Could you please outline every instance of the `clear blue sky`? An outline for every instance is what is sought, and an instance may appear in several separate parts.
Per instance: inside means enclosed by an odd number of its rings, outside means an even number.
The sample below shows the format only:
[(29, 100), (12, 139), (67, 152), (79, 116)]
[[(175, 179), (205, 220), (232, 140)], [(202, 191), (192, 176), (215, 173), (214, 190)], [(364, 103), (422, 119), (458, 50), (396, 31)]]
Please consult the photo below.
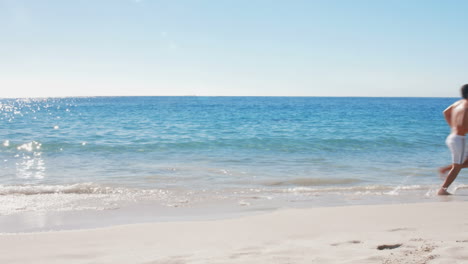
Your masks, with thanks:
[(438, 0), (325, 0), (321, 1), (273, 0), (87, 0), (80, 1), (46, 0), (0, 0), (0, 97), (130, 95), (228, 95), (315, 96), (459, 96), (458, 88), (468, 81), (468, 1)]

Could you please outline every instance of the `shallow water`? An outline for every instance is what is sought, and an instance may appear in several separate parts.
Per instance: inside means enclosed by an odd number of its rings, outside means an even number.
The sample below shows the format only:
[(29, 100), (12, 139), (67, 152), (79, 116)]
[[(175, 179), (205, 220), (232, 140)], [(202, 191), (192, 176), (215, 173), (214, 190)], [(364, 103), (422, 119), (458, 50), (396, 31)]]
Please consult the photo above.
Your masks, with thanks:
[[(310, 97), (99, 97), (95, 98), (0, 99), (0, 215), (5, 216), (31, 212), (62, 212), (114, 210), (145, 203), (153, 203), (163, 207), (188, 208), (210, 203), (231, 201), (232, 207), (253, 208), (257, 205), (274, 208), (301, 205), (323, 206), (345, 204), (402, 201), (424, 201), (435, 198), (434, 193), (441, 180), (437, 175), (437, 167), (450, 163), (450, 155), (444, 143), (448, 130), (441, 113), (455, 98), (332, 98)], [(462, 173), (453, 186), (458, 190), (465, 188), (466, 178)]]

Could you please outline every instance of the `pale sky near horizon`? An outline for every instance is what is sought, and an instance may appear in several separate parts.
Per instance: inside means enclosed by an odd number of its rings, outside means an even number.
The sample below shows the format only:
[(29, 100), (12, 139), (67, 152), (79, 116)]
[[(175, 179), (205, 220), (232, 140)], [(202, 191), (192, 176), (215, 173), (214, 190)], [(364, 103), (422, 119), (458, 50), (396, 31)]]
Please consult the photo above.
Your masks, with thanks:
[(468, 81), (468, 1), (398, 0), (379, 1), (363, 0), (282, 1), (277, 0), (101, 0), (67, 1), (59, 0), (0, 0), (0, 97), (99, 96), (126, 95), (313, 96), (394, 96), (459, 97), (459, 87)]

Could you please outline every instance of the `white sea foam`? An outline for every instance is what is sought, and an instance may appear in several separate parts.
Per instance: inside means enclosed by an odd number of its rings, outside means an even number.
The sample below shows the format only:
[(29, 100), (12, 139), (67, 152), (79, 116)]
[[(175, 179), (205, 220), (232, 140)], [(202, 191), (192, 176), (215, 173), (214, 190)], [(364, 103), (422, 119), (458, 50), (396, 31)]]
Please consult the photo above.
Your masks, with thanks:
[(12, 195), (0, 196), (0, 215), (9, 215), (24, 212), (51, 212), (56, 211), (61, 212), (70, 211), (93, 210), (107, 210), (119, 208), (119, 205), (115, 199), (101, 195), (86, 195), (86, 196), (75, 194), (44, 194), (42, 195)]
[[(116, 209), (129, 204), (141, 201), (150, 200), (158, 201), (164, 205), (173, 204), (174, 196), (172, 192), (167, 190), (146, 190), (116, 187), (101, 186), (93, 183), (80, 183), (82, 184), (60, 185), (9, 185), (11, 186), (0, 185), (0, 215), (9, 215), (22, 212), (35, 211), (69, 211), (92, 210), (105, 210)], [(179, 204), (188, 202), (179, 200)]]
[(269, 186), (285, 186), (289, 185), (304, 186), (314, 186), (335, 185), (339, 185), (352, 184), (360, 182), (360, 180), (359, 179), (347, 178), (338, 179), (328, 178), (292, 178), (294, 179), (278, 180), (272, 180), (263, 182), (264, 185)]
[(425, 186), (417, 185), (399, 186), (395, 187), (382, 185), (364, 185), (362, 186), (339, 187), (335, 186), (326, 188), (310, 187), (297, 187), (282, 189), (279, 191), (287, 193), (299, 193), (303, 194), (308, 193), (325, 193), (344, 194), (353, 193), (359, 195), (371, 195), (375, 194), (382, 195), (397, 195), (401, 191), (410, 191), (425, 190), (429, 187)]
[(106, 194), (104, 195), (114, 194), (134, 196), (140, 195), (152, 195), (157, 194), (159, 195), (170, 192), (166, 190), (150, 190), (136, 189), (120, 187), (115, 187), (103, 186), (93, 183), (78, 183), (80, 184), (60, 185), (0, 185), (0, 195), (27, 195), (50, 194)]

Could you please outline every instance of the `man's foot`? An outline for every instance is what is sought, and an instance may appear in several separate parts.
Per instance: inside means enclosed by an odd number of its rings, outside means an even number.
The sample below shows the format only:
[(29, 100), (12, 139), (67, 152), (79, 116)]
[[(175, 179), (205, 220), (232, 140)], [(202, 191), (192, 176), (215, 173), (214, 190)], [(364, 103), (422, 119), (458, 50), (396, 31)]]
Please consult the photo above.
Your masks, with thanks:
[(452, 195), (451, 193), (447, 192), (447, 188), (440, 188), (440, 189), (437, 194), (438, 195)]

